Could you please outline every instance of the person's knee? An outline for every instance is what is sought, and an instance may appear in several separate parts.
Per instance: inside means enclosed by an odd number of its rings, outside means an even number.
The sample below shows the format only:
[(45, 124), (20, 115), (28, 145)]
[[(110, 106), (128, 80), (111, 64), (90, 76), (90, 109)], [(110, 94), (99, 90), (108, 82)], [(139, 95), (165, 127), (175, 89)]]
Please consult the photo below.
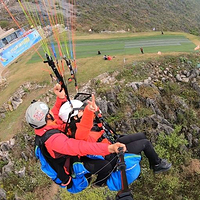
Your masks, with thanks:
[(147, 139), (145, 132), (140, 132), (142, 133), (138, 133), (141, 135), (141, 139)]
[(147, 139), (143, 139), (143, 141), (145, 145), (146, 148), (153, 148), (153, 146), (151, 142), (149, 142), (151, 141)]

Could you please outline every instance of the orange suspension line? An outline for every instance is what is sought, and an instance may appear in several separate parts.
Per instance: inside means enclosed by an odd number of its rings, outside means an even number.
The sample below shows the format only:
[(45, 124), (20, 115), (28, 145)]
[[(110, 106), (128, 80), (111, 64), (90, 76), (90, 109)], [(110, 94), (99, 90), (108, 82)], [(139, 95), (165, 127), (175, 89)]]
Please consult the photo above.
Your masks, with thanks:
[[(48, 24), (45, 24), (45, 20), (42, 14), (42, 10), (40, 5), (39, 4), (38, 0), (35, 0), (37, 8), (39, 12), (38, 12), (40, 16), (40, 25), (42, 26), (43, 25), (44, 26)], [(46, 49), (47, 47), (47, 51), (48, 53), (51, 53), (49, 52), (48, 52), (49, 50), (49, 46), (48, 48), (47, 40), (49, 43), (49, 38), (47, 37), (44, 38)], [(51, 52), (53, 56), (54, 54), (52, 48), (50, 48), (50, 50)]]
[(1, 2), (4, 6), (7, 11), (13, 20), (22, 32), (23, 32), (23, 30), (20, 25), (19, 25), (17, 21), (13, 16), (11, 12), (10, 12), (8, 8), (3, 1), (4, 0), (1, 0)]
[(55, 5), (56, 4), (55, 0), (53, 0), (54, 8), (55, 16), (55, 20), (56, 24), (58, 24), (57, 15), (57, 13)]
[[(29, 13), (28, 8), (26, 5), (26, 1), (25, 4), (25, 8), (24, 5), (20, 2), (22, 1), (18, 0), (19, 3), (28, 21), (30, 25), (30, 26), (34, 25), (34, 27), (38, 27), (37, 26), (36, 20), (33, 20), (33, 16), (32, 18), (30, 11)], [(45, 52), (44, 47), (49, 48), (47, 47), (46, 46), (46, 45), (43, 40), (43, 39), (39, 42), (42, 44), (43, 52), (44, 50)]]
[[(60, 28), (59, 26), (56, 30), (58, 31), (56, 31), (58, 40), (58, 44), (60, 48), (60, 53), (61, 51), (60, 55), (62, 59), (63, 55), (63, 51), (59, 36), (59, 28)], [(53, 25), (58, 25), (58, 18), (56, 8), (55, 6), (56, 4), (55, 0), (53, 0), (54, 8), (55, 16), (55, 20), (56, 24)], [(64, 64), (61, 59), (62, 72), (62, 76), (64, 73)]]
[[(23, 30), (17, 21), (9, 10), (8, 8), (3, 1), (4, 0), (1, 0), (1, 4), (2, 3), (9, 14), (20, 30), (23, 32)], [(35, 47), (35, 46), (30, 47), (33, 48), (34, 48), (35, 51), (43, 61), (44, 61), (44, 60)]]
[(71, 22), (72, 26), (71, 24), (72, 30), (72, 44), (73, 50), (74, 60), (74, 64), (75, 72), (77, 70), (76, 61), (75, 44), (75, 40), (74, 42), (75, 38), (74, 40), (75, 36), (75, 30), (74, 32), (75, 26), (75, 21), (76, 13), (74, 12), (75, 8), (74, 10), (75, 2), (75, 0), (72, 0), (72, 6), (73, 4), (72, 9), (72, 18)]
[[(43, 4), (45, 8), (48, 15), (49, 21), (50, 24), (53, 32), (54, 37), (57, 43), (59, 51), (59, 54), (62, 55), (61, 48), (60, 50), (59, 42), (54, 29), (53, 27), (53, 23), (55, 25), (53, 18), (51, 17), (48, 11), (47, 6), (44, 0), (43, 0)], [(59, 67), (58, 61), (56, 58), (56, 64), (59, 72), (61, 75), (60, 65)], [(48, 4), (50, 7), (50, 3), (49, 0), (48, 0)]]
[(75, 30), (74, 32), (75, 28), (75, 21), (76, 13), (74, 12), (75, 8), (74, 10), (75, 2), (75, 0), (72, 0), (73, 7), (72, 8), (72, 38), (73, 48), (74, 58), (76, 58), (75, 53), (75, 44), (74, 39), (75, 41), (74, 37), (75, 39)]
[[(55, 25), (53, 18), (54, 17), (50, 18), (52, 17), (50, 16), (45, 3), (44, 0), (43, 1), (43, 3), (46, 9), (49, 19), (50, 24), (52, 28), (53, 33), (58, 46), (60, 56), (62, 57), (62, 52), (60, 46), (59, 40), (57, 36), (55, 29), (54, 31), (53, 23)], [(50, 5), (50, 4), (49, 0), (48, 1), (49, 7)]]

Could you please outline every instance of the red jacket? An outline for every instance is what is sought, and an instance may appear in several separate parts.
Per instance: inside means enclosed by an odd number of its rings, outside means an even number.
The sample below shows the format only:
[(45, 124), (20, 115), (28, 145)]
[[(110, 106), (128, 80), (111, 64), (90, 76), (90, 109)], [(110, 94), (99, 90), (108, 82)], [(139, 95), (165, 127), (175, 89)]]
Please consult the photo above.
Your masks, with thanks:
[[(75, 156), (84, 156), (88, 154), (95, 155), (100, 155), (104, 156), (109, 154), (108, 148), (108, 144), (104, 143), (105, 144), (101, 143), (88, 142), (71, 138), (68, 138), (65, 134), (61, 134), (59, 133), (51, 136), (45, 143), (47, 150), (53, 158), (56, 158), (61, 156), (60, 154)], [(65, 125), (62, 121), (58, 116), (59, 110), (61, 106), (66, 100), (67, 99), (61, 99), (57, 98), (54, 107), (50, 110), (54, 113), (55, 121), (51, 123), (53, 124), (47, 125), (39, 129), (35, 129), (35, 134), (40, 136), (44, 134), (47, 130), (54, 129), (58, 129), (62, 131), (64, 131)]]
[[(91, 142), (95, 142), (101, 137), (104, 132), (104, 130), (103, 130), (99, 132), (91, 131), (92, 127), (93, 127), (93, 123), (94, 117), (95, 117), (94, 112), (90, 111), (87, 107), (84, 110), (83, 116), (82, 117), (80, 123), (76, 123), (77, 128), (75, 136), (75, 138), (79, 140), (83, 140)], [(103, 143), (111, 144), (107, 139), (103, 139), (102, 142)], [(99, 125), (102, 126), (102, 124)]]

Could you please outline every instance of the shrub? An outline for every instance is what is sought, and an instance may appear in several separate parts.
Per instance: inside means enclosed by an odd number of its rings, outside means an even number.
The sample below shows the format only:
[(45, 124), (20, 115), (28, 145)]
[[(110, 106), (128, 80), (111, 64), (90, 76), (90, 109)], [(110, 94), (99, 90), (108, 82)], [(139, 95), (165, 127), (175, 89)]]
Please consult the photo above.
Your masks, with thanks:
[(181, 151), (181, 148), (189, 143), (186, 140), (184, 135), (180, 133), (182, 126), (176, 126), (174, 132), (173, 132), (169, 135), (162, 133), (159, 135), (157, 143), (155, 147), (156, 151), (162, 157), (166, 158), (170, 160), (174, 163), (178, 164), (183, 163), (186, 158), (185, 156), (190, 157), (190, 156), (189, 152)]
[(9, 22), (7, 21), (0, 21), (0, 27), (3, 29), (9, 26)]

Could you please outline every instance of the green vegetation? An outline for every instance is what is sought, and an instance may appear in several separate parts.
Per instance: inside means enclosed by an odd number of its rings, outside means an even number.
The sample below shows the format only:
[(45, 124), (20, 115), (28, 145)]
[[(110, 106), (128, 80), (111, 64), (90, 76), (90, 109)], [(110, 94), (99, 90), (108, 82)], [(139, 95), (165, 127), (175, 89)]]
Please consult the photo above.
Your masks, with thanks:
[(152, 31), (154, 27), (158, 31), (168, 31), (182, 31), (187, 32), (193, 34), (199, 35), (200, 30), (199, 19), (198, 15), (200, 7), (200, 2), (197, 0), (190, 0), (178, 1), (170, 0), (166, 1), (148, 0), (136, 0), (132, 1), (130, 0), (126, 1), (116, 0), (98, 0), (100, 1), (76, 0), (79, 16), (77, 29), (87, 31), (91, 29), (96, 32), (99, 32), (105, 30), (116, 31), (123, 30), (133, 32), (137, 32)]
[(144, 107), (146, 108), (140, 108), (136, 110), (138, 111), (134, 112), (133, 117), (137, 119), (138, 119), (148, 116), (152, 115), (153, 113), (152, 109), (148, 108)]
[[(197, 0), (188, 0), (180, 1), (170, 0), (166, 1), (148, 0), (129, 0), (125, 1), (117, 0), (95, 0), (91, 1), (87, 0), (76, 0), (76, 25), (75, 27), (77, 31), (82, 31), (87, 32), (91, 28), (93, 32), (110, 31), (120, 31), (122, 30), (130, 32), (142, 32), (151, 31), (155, 28), (156, 31), (164, 31), (164, 35), (166, 31), (181, 31), (189, 33), (196, 35), (199, 35), (200, 30), (199, 19), (200, 2)], [(17, 20), (20, 25), (28, 24), (27, 20), (18, 2), (11, 1), (8, 5), (9, 9), (12, 10), (12, 13)], [(14, 27), (18, 28), (2, 5), (0, 9), (1, 12), (0, 21), (7, 21), (7, 22), (6, 29)], [(58, 14), (63, 13), (65, 18), (64, 21), (68, 21), (66, 18), (69, 8), (64, 7), (69, 4), (62, 4), (62, 7), (59, 1), (55, 1), (54, 3)], [(52, 5), (52, 9), (54, 9), (54, 5)], [(32, 1), (32, 3), (36, 2), (37, 1)], [(31, 7), (34, 7), (33, 3)], [(33, 8), (33, 14), (35, 11)]]
[(190, 152), (184, 151), (180, 153), (180, 151), (181, 147), (186, 146), (188, 143), (184, 135), (182, 134), (181, 133), (182, 126), (176, 126), (175, 129), (175, 131), (169, 135), (163, 134), (165, 133), (161, 133), (158, 138), (158, 142), (155, 146), (156, 151), (160, 156), (170, 160), (173, 161), (173, 164), (178, 165), (183, 164), (184, 161), (190, 159)]
[(148, 166), (148, 162), (145, 158), (142, 162), (142, 167), (143, 165), (142, 171), (141, 178), (133, 184), (133, 189), (135, 192), (135, 199), (143, 199), (147, 200), (152, 199), (152, 200), (157, 199), (161, 200), (164, 197), (171, 200), (178, 199), (188, 199), (195, 200), (196, 197), (188, 195), (189, 188), (191, 188), (191, 191), (196, 191), (196, 195), (198, 196), (200, 195), (197, 188), (199, 186), (195, 185), (185, 189), (185, 185), (189, 180), (183, 178), (183, 169), (180, 167), (189, 162), (191, 158), (191, 154), (186, 149), (180, 152), (180, 148), (185, 145), (187, 145), (187, 141), (184, 135), (180, 134), (181, 130), (181, 126), (177, 126), (172, 134), (168, 135), (161, 133), (158, 138), (158, 140), (155, 146), (157, 152), (163, 157), (168, 159), (172, 161), (173, 166), (172, 170), (168, 173), (161, 175), (152, 176), (154, 175), (147, 171)]
[(9, 164), (8, 163), (7, 159), (6, 161), (4, 160), (0, 160), (0, 170), (2, 174), (2, 169), (5, 165)]
[(76, 194), (70, 194), (65, 191), (60, 191), (60, 195), (59, 195), (61, 199), (65, 199), (82, 200), (82, 199), (87, 200), (96, 199), (101, 200), (105, 200), (107, 197), (114, 196), (115, 192), (110, 192), (108, 188), (96, 188), (96, 189), (91, 187), (87, 189), (80, 193)]
[[(7, 199), (10, 200), (14, 199), (15, 195), (16, 194), (23, 197), (23, 199), (28, 200), (40, 200), (43, 193), (39, 190), (42, 189), (46, 189), (50, 186), (51, 182), (51, 180), (46, 176), (43, 175), (45, 174), (41, 171), (39, 162), (36, 162), (36, 159), (28, 159), (32, 153), (34, 149), (32, 145), (32, 141), (30, 140), (28, 141), (26, 137), (32, 138), (33, 140), (34, 134), (33, 136), (33, 131), (30, 127), (25, 124), (24, 123), (22, 131), (23, 129), (23, 131), (17, 134), (16, 140), (16, 144), (14, 148), (11, 152), (12, 158), (15, 164), (13, 167), (15, 172), (18, 171), (23, 171), (25, 168), (24, 176), (20, 175), (18, 175), (14, 172), (9, 174), (9, 178), (7, 178), (3, 179), (1, 185), (7, 192)], [(33, 192), (37, 191), (36, 190), (40, 191), (38, 194)], [(22, 153), (23, 153), (24, 157), (21, 157)]]
[(7, 27), (9, 23), (8, 21), (1, 21), (0, 23), (0, 27), (3, 29)]
[[(183, 35), (172, 35), (170, 34), (160, 35), (160, 33), (156, 33), (151, 36), (135, 36), (130, 34), (126, 38), (127, 33), (123, 38), (123, 36), (116, 38), (108, 38), (96, 39), (91, 35), (90, 39), (76, 39), (76, 54), (77, 58), (100, 57), (97, 55), (97, 51), (100, 50), (102, 54), (101, 58), (105, 55), (117, 56), (118, 55), (133, 55), (140, 54), (140, 47), (143, 47), (145, 54), (152, 53), (157, 53), (159, 50), (163, 53), (178, 52), (193, 52), (195, 45), (188, 39)], [(28, 62), (29, 63), (35, 63), (41, 61), (36, 52)], [(46, 54), (41, 47), (38, 51), (42, 56)], [(56, 54), (59, 55), (58, 48), (56, 43), (54, 43)], [(62, 44), (64, 50), (64, 44)]]

